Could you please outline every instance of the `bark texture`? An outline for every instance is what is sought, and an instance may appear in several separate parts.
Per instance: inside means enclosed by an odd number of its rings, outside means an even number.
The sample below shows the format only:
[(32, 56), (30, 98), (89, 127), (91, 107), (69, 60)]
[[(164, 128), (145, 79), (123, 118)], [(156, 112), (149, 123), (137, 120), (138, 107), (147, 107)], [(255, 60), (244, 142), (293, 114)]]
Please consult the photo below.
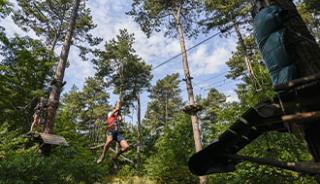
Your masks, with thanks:
[(77, 16), (80, 3), (81, 0), (76, 0), (73, 8), (72, 17), (69, 26), (68, 31), (65, 37), (59, 60), (54, 78), (52, 82), (52, 89), (49, 96), (48, 103), (48, 114), (44, 130), (45, 133), (53, 133), (53, 130), (55, 118), (60, 99), (60, 95), (63, 87), (63, 83), (64, 75), (66, 67), (67, 60), (69, 53), (70, 48), (72, 44), (72, 40), (74, 32)]
[(248, 73), (250, 78), (254, 84), (256, 88), (260, 88), (261, 87), (257, 79), (253, 70), (251, 62), (249, 58), (250, 58), (249, 54), (247, 50), (247, 48), (242, 35), (240, 31), (240, 29), (239, 24), (235, 21), (233, 21), (233, 25), (239, 41), (240, 45), (242, 48), (242, 54), (244, 58), (246, 67)]
[(140, 167), (141, 165), (141, 108), (140, 95), (138, 95), (137, 98), (137, 124), (138, 128), (137, 141), (137, 167)]
[[(185, 44), (184, 34), (180, 20), (180, 10), (178, 10), (175, 16), (176, 23), (176, 27), (178, 32), (179, 40), (180, 45), (182, 54), (182, 60), (185, 78), (186, 85), (187, 89), (189, 105), (195, 105), (195, 101), (194, 97), (192, 83), (191, 79), (192, 80), (189, 69), (188, 61)], [(191, 115), (191, 116), (195, 146), (196, 152), (198, 152), (202, 150), (202, 146), (200, 128), (198, 118), (196, 114)], [(205, 176), (201, 176), (199, 177), (200, 181), (200, 184), (204, 184), (207, 183), (207, 177)]]

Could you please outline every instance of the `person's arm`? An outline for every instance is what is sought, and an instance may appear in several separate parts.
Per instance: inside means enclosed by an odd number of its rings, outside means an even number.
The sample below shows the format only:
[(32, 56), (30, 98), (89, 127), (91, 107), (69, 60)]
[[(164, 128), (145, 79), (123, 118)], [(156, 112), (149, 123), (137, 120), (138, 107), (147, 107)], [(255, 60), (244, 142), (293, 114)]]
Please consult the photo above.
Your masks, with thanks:
[(121, 106), (120, 102), (117, 102), (116, 106), (115, 107), (112, 111), (112, 115), (113, 114), (116, 112), (120, 111)]
[(118, 116), (118, 121), (121, 122), (123, 121), (123, 119), (121, 115)]
[(34, 109), (34, 111), (38, 110), (40, 107), (40, 103), (38, 103)]

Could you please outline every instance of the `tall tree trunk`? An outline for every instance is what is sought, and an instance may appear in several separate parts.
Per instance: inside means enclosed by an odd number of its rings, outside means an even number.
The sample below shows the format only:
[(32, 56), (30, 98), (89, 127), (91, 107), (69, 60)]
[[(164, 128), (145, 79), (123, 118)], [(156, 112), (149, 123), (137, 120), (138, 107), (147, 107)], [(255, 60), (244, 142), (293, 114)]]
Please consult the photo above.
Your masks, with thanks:
[[(175, 18), (176, 22), (176, 26), (178, 33), (179, 39), (182, 55), (182, 59), (184, 71), (186, 86), (188, 94), (188, 97), (189, 105), (195, 105), (195, 101), (193, 93), (193, 89), (191, 79), (188, 62), (187, 54), (185, 44), (184, 34), (180, 20), (180, 10), (177, 11)], [(196, 152), (198, 152), (202, 150), (201, 134), (199, 126), (198, 118), (196, 114), (191, 115), (194, 139), (195, 143), (195, 148)], [(207, 183), (207, 177), (205, 176), (201, 176), (199, 177), (200, 181), (200, 184), (204, 184)]]
[(167, 124), (168, 118), (168, 92), (166, 89), (166, 100), (165, 113), (165, 124)]
[(136, 154), (137, 158), (137, 167), (140, 168), (141, 164), (141, 107), (140, 96), (138, 93), (137, 100), (137, 125), (138, 129), (137, 134), (137, 156)]
[(64, 74), (66, 67), (67, 60), (69, 53), (70, 48), (72, 43), (72, 39), (75, 27), (78, 12), (79, 6), (81, 0), (75, 0), (75, 3), (73, 8), (72, 17), (70, 21), (69, 27), (65, 39), (61, 52), (59, 61), (57, 66), (55, 75), (54, 79), (52, 83), (52, 88), (48, 101), (48, 114), (47, 119), (44, 130), (45, 133), (53, 133), (54, 122), (56, 114), (57, 109), (59, 105), (61, 91), (62, 91), (63, 84)]
[(242, 54), (245, 60), (246, 67), (249, 74), (250, 79), (251, 79), (255, 86), (256, 87), (260, 88), (261, 87), (255, 75), (249, 58), (249, 54), (247, 50), (247, 48), (242, 35), (240, 29), (238, 22), (237, 23), (234, 19), (233, 21), (233, 26), (237, 35), (242, 51)]

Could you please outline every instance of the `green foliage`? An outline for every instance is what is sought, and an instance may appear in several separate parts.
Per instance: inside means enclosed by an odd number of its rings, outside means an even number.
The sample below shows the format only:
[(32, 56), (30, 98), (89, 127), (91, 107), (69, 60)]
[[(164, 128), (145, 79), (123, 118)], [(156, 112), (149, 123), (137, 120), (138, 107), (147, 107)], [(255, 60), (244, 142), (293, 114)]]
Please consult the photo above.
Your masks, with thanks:
[[(245, 61), (243, 55), (243, 49), (240, 43), (241, 42), (238, 42), (235, 53), (234, 51), (232, 55), (232, 57), (225, 63), (229, 66), (230, 70), (228, 74), (225, 76), (228, 78), (235, 79), (240, 78), (245, 76), (246, 72), (246, 68)], [(244, 39), (244, 41), (248, 51), (251, 53), (258, 53), (258, 50), (255, 42), (254, 37), (248, 37)], [(261, 56), (260, 54), (256, 54), (255, 57), (255, 63), (259, 62), (260, 59), (261, 61)]]
[(11, 10), (11, 6), (9, 2), (6, 0), (0, 0), (0, 18), (3, 18), (9, 14)]
[(243, 24), (247, 24), (251, 19), (251, 17), (249, 13), (250, 11), (250, 5), (249, 1), (243, 0), (231, 0), (233, 1), (217, 0), (213, 1), (209, 0), (205, 0), (205, 2), (206, 8), (208, 13), (207, 14), (204, 19), (200, 21), (200, 25), (204, 26), (207, 31), (217, 28), (221, 30), (222, 31), (227, 31), (233, 28), (235, 24), (241, 25)]
[(37, 97), (45, 95), (44, 91), (49, 88), (48, 83), (52, 75), (52, 67), (55, 60), (55, 57), (48, 53), (47, 49), (42, 45), (40, 41), (26, 37), (20, 38), (16, 36), (10, 40), (3, 36), (1, 41), (3, 45), (1, 49), (1, 54), (4, 58), (0, 65), (1, 75), (0, 82), (0, 108), (3, 113), (0, 119), (0, 123), (8, 122), (10, 125), (14, 125), (14, 128), (25, 128), (29, 125)]
[(148, 105), (146, 115), (145, 113), (144, 125), (149, 127), (147, 128), (154, 132), (159, 128), (163, 127), (167, 121), (172, 120), (175, 114), (181, 109), (183, 104), (182, 99), (180, 95), (181, 91), (179, 88), (179, 73), (168, 75), (162, 79), (158, 80), (155, 85), (151, 88), (149, 97), (150, 99)]
[(297, 8), (299, 12), (299, 13), (305, 22), (308, 28), (311, 33), (316, 39), (318, 42), (319, 44), (320, 42), (320, 3), (317, 1), (313, 0), (310, 0), (306, 1), (302, 1), (298, 3)]
[(179, 87), (179, 74), (175, 73), (175, 74), (168, 75), (162, 79), (158, 80), (154, 86), (150, 90), (149, 100), (147, 108), (143, 121), (143, 144), (142, 148), (145, 159), (159, 151), (155, 148), (155, 144), (158, 140), (164, 133), (164, 128), (170, 124), (176, 116), (181, 110), (183, 103), (181, 96), (181, 91)]
[(151, 66), (145, 63), (135, 52), (133, 47), (134, 41), (134, 35), (128, 33), (126, 29), (120, 30), (120, 34), (114, 39), (105, 44), (105, 50), (100, 53), (98, 60), (95, 60), (94, 62), (98, 71), (97, 76), (107, 79), (110, 84), (114, 84), (114, 93), (119, 94), (122, 98), (124, 105), (127, 109), (131, 106), (133, 106), (133, 103), (137, 98), (142, 91), (149, 88), (152, 77), (151, 70)]
[[(218, 183), (222, 181), (233, 184), (234, 183), (261, 183), (266, 184), (271, 182), (274, 183), (281, 183), (285, 184), (294, 183), (316, 183), (313, 177), (307, 176), (302, 176), (297, 173), (268, 166), (253, 164), (247, 162), (243, 162), (237, 166), (237, 170), (235, 172), (223, 174), (218, 174), (210, 176), (211, 183)], [(311, 159), (309, 155), (303, 142), (299, 140), (291, 135), (285, 134), (281, 134), (276, 132), (272, 132), (263, 135), (256, 140), (241, 151), (241, 154), (248, 155), (261, 158), (263, 157), (272, 158), (284, 161), (305, 161)]]
[[(77, 135), (73, 132), (70, 132), (63, 134), (70, 143), (71, 147), (56, 147), (50, 156), (51, 157), (43, 157), (38, 154), (39, 145), (34, 145), (28, 148), (26, 146), (30, 144), (28, 140), (19, 136), (20, 132), (14, 131), (8, 132), (8, 125), (2, 125), (0, 134), (1, 134), (0, 170), (0, 183), (81, 183), (79, 182), (88, 183), (92, 183), (102, 181), (103, 177), (103, 169), (94, 163), (95, 156), (86, 147), (86, 142), (84, 138)], [(71, 136), (74, 141), (70, 141)]]
[(233, 79), (242, 79), (243, 83), (238, 85), (238, 87), (236, 90), (239, 98), (242, 103), (248, 106), (253, 106), (262, 101), (268, 99), (273, 98), (274, 94), (272, 87), (271, 78), (270, 80), (269, 74), (265, 66), (262, 62), (262, 58), (260, 53), (257, 47), (253, 36), (247, 36), (244, 40), (248, 53), (250, 53), (250, 58), (253, 71), (256, 75), (257, 82), (259, 83), (259, 86), (255, 84), (247, 74), (246, 70), (245, 61), (243, 55), (241, 43), (239, 41), (236, 50), (231, 57), (226, 63), (229, 66), (230, 70), (226, 77)]
[(81, 111), (82, 113), (82, 108), (84, 107), (83, 98), (80, 91), (78, 89), (74, 84), (69, 92), (64, 94), (62, 100), (62, 105), (60, 108), (61, 113), (64, 113), (66, 117), (67, 117), (74, 121), (78, 118), (79, 118)]
[(81, 116), (82, 119), (86, 120), (91, 119), (94, 117), (100, 117), (106, 114), (110, 107), (108, 105), (109, 94), (106, 92), (105, 83), (100, 79), (95, 78), (91, 78), (89, 77), (86, 81), (84, 87), (82, 91), (82, 102), (86, 105), (84, 106), (85, 112)]
[[(20, 136), (29, 126), (37, 97), (44, 96), (50, 87), (49, 82), (52, 76), (52, 69), (56, 59), (47, 49), (62, 43), (71, 14), (73, 0), (33, 1), (19, 0), (13, 17), (16, 23), (26, 31), (33, 30), (42, 40), (36, 40), (26, 37), (7, 38), (0, 27), (0, 53), (3, 58), (0, 64), (0, 183), (75, 183), (134, 182), (137, 175), (159, 183), (198, 183), (198, 178), (190, 173), (187, 166), (188, 159), (194, 152), (194, 141), (190, 117), (179, 110), (184, 104), (179, 86), (179, 74), (171, 74), (157, 81), (154, 86), (149, 85), (152, 78), (151, 66), (146, 64), (136, 53), (134, 47), (134, 36), (124, 29), (113, 39), (105, 43), (105, 51), (96, 51), (97, 57), (93, 61), (97, 70), (96, 76), (87, 79), (82, 90), (74, 86), (69, 92), (65, 93), (55, 121), (55, 133), (66, 138), (70, 147), (54, 147), (50, 156), (44, 158), (38, 153), (39, 145), (30, 143), (27, 139)], [(156, 0), (133, 0), (132, 9), (129, 13), (141, 27), (148, 37), (154, 32), (164, 31), (165, 36), (177, 37), (177, 27), (179, 23), (188, 38), (197, 35), (203, 25), (207, 30), (216, 28), (223, 30), (234, 28), (235, 24), (249, 28), (248, 36), (244, 37), (244, 45), (239, 41), (236, 49), (227, 63), (230, 69), (227, 78), (243, 80), (236, 88), (240, 102), (226, 102), (226, 95), (212, 88), (205, 97), (198, 97), (197, 102), (205, 108), (199, 115), (201, 122), (202, 141), (206, 146), (218, 138), (246, 109), (265, 99), (269, 99), (274, 96), (267, 70), (261, 62), (261, 57), (250, 31), (249, 1), (239, 0), (226, 1)], [(90, 139), (87, 133), (89, 120), (105, 116), (110, 109), (108, 88), (112, 86), (115, 94), (121, 94), (125, 103), (127, 116), (140, 93), (148, 89), (150, 93), (147, 111), (140, 128), (135, 124), (126, 124), (123, 128), (125, 137), (132, 148), (124, 156), (133, 161), (137, 162), (136, 141), (138, 137), (137, 133), (141, 128), (141, 167), (136, 167), (119, 158), (119, 169), (114, 169), (110, 158), (114, 155), (109, 151), (103, 163), (99, 166), (95, 162), (101, 150), (93, 151), (89, 149)], [(257, 157), (266, 157), (286, 161), (307, 161), (311, 159), (304, 142), (291, 135), (275, 132), (271, 132), (261, 136), (243, 149), (239, 154)], [(245, 162), (238, 165), (236, 171), (230, 173), (210, 175), (209, 183), (315, 183), (314, 178), (285, 170)], [(91, 13), (83, 0), (80, 10), (80, 15), (77, 21), (75, 38), (73, 44), (80, 48), (83, 56), (91, 50), (86, 47), (97, 45), (101, 40), (92, 36), (89, 31), (96, 27), (92, 20)], [(298, 4), (299, 10), (313, 35), (319, 40), (319, 2), (315, 0), (304, 0)], [(256, 86), (246, 73), (244, 49), (251, 62), (253, 70), (261, 87)], [(0, 0), (0, 18), (7, 16), (11, 10), (7, 1)], [(100, 129), (101, 141), (106, 130)], [(202, 19), (199, 27), (197, 22)], [(90, 43), (85, 46), (80, 43)], [(102, 126), (103, 122), (97, 124)], [(43, 43), (50, 47), (45, 47)]]
[[(62, 44), (68, 29), (67, 30), (72, 14), (72, 9), (74, 2), (73, 0), (46, 0), (48, 1), (34, 0), (31, 1), (27, 0), (18, 0), (19, 9), (15, 10), (12, 17), (16, 24), (22, 28), (25, 31), (33, 30), (37, 36), (41, 37), (45, 44), (47, 44), (49, 49), (54, 50), (58, 44)], [(90, 45), (91, 47), (100, 43), (103, 40), (100, 38), (95, 38), (89, 31), (95, 28), (96, 26), (93, 22), (90, 9), (86, 8), (86, 1), (82, 1), (79, 8), (78, 17), (74, 34), (73, 45), (78, 47), (81, 51), (80, 56), (84, 59), (86, 59), (85, 55), (90, 51), (92, 51), (90, 48), (80, 43), (85, 43)]]
[(198, 35), (199, 29), (196, 24), (202, 14), (203, 9), (204, 11), (203, 1), (185, 0), (147, 0), (134, 0), (132, 4), (132, 10), (127, 13), (131, 16), (133, 16), (135, 21), (139, 24), (143, 32), (145, 32), (148, 37), (150, 36), (152, 32), (159, 32), (164, 30), (161, 28), (165, 28), (165, 36), (177, 37), (177, 33), (176, 28), (177, 24), (177, 18), (179, 18), (182, 25), (183, 31), (189, 38)]
[(197, 103), (201, 105), (204, 109), (202, 111), (198, 113), (201, 124), (202, 142), (206, 145), (210, 143), (215, 137), (218, 132), (217, 126), (217, 122), (221, 122), (222, 120), (217, 118), (221, 117), (220, 116), (219, 113), (225, 112), (223, 111), (226, 110), (226, 96), (217, 90), (213, 88), (208, 92), (208, 94), (206, 98), (198, 97), (197, 99)]
[(189, 171), (187, 166), (187, 162), (194, 150), (194, 143), (192, 139), (193, 135), (190, 117), (182, 113), (178, 113), (173, 120), (168, 123), (165, 127), (164, 131), (164, 135), (160, 137), (157, 141), (155, 145), (157, 151), (147, 159), (144, 166), (146, 175), (156, 180), (160, 183), (194, 183), (198, 180), (196, 177), (191, 175)]
[(109, 104), (108, 106), (109, 95), (106, 91), (105, 83), (101, 79), (88, 77), (83, 88), (80, 92), (75, 85), (68, 93), (64, 94), (61, 110), (65, 115), (81, 125), (82, 125), (90, 120), (98, 119), (96, 118), (100, 117), (105, 117), (107, 113), (110, 108)]
[(320, 6), (320, 2), (316, 0), (304, 0), (303, 2), (305, 3), (307, 10), (312, 11), (310, 12), (317, 13), (319, 16)]

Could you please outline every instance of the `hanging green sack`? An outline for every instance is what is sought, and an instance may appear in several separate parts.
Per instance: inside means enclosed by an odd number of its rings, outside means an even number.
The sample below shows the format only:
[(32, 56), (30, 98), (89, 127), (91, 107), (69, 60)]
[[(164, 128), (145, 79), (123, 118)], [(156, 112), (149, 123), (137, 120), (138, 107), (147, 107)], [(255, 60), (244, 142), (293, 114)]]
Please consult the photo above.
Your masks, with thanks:
[(286, 44), (290, 44), (286, 39), (286, 29), (283, 23), (285, 19), (286, 14), (279, 6), (275, 5), (271, 5), (261, 10), (255, 17), (254, 22), (255, 35), (258, 46), (261, 52), (266, 65), (269, 71), (270, 76), (274, 85), (285, 83), (295, 78), (296, 78), (296, 67), (294, 63), (293, 54), (286, 48)]

